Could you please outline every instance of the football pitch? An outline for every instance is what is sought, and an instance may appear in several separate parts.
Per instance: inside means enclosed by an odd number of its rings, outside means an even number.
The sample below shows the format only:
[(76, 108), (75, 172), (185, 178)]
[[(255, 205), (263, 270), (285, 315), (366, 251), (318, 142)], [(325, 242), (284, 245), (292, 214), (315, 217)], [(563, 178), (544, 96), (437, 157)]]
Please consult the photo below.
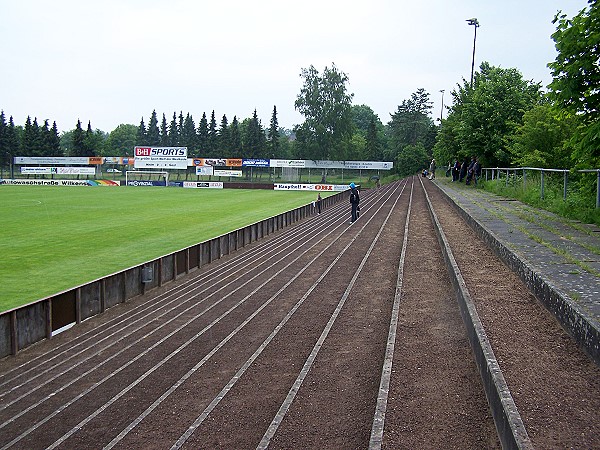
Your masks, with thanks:
[(144, 262), (231, 231), (263, 219), (309, 203), (316, 199), (316, 193), (303, 191), (192, 189), (149, 187), (78, 187), (0, 186), (0, 311), (5, 311)]

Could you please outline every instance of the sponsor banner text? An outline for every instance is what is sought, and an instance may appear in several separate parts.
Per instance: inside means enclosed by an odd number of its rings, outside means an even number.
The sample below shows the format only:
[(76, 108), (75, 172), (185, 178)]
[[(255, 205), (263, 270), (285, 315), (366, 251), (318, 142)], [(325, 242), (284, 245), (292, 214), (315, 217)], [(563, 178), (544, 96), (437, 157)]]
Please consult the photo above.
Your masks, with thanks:
[(274, 190), (291, 190), (312, 191), (327, 192), (325, 191), (334, 192), (341, 192), (349, 189), (348, 185), (340, 185), (318, 184), (287, 183), (275, 183), (274, 186)]
[(203, 181), (196, 182), (184, 181), (183, 183), (183, 187), (186, 188), (204, 188), (223, 189), (223, 182), (201, 182)]
[(215, 176), (234, 177), (242, 177), (242, 171), (240, 170), (225, 170), (215, 169), (213, 173)]

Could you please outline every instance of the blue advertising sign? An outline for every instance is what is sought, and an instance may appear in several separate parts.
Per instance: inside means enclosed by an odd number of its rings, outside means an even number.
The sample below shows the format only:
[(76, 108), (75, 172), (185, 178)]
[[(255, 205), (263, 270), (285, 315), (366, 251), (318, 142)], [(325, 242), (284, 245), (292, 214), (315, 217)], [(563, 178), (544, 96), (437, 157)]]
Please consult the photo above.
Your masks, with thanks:
[(128, 180), (126, 184), (128, 186), (138, 187), (143, 186), (166, 186), (165, 181), (161, 181), (147, 180), (144, 181), (140, 180)]
[(266, 159), (242, 159), (242, 166), (247, 167), (270, 167), (270, 160)]

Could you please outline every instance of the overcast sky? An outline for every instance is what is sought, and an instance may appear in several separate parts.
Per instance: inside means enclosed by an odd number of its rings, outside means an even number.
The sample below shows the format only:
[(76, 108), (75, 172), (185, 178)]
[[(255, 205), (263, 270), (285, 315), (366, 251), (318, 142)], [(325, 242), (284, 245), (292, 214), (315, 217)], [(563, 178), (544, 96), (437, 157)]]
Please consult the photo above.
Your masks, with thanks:
[(90, 120), (93, 128), (109, 132), (124, 122), (138, 126), (142, 117), (147, 125), (152, 110), (156, 110), (160, 121), (164, 112), (169, 122), (174, 112), (190, 113), (197, 124), (203, 113), (215, 112), (218, 124), (225, 113), (228, 120), (250, 118), (255, 108), (263, 125), (268, 128), (274, 105), (277, 109), (279, 125), (290, 128), (304, 120), (293, 106), (302, 86), (301, 69), (312, 65), (320, 72), (333, 64), (349, 77), (348, 91), (354, 94), (353, 104), (370, 106), (385, 124), (400, 104), (420, 87), (430, 93), (434, 106), (431, 117), (440, 118), (442, 89), (447, 106), (451, 92), (463, 78), (470, 80), (474, 30), (465, 20), (474, 17), (478, 19), (475, 62), (477, 68), (482, 61), (505, 68), (517, 68), (526, 79), (547, 85), (551, 79), (547, 64), (555, 59), (552, 18), (559, 9), (571, 17), (587, 6), (587, 0), (373, 0), (362, 2), (343, 0), (166, 0), (53, 0), (0, 0), (0, 109), (18, 125), (23, 125), (28, 115), (42, 125), (45, 118), (56, 122), (60, 131), (73, 130), (79, 118), (85, 128)]

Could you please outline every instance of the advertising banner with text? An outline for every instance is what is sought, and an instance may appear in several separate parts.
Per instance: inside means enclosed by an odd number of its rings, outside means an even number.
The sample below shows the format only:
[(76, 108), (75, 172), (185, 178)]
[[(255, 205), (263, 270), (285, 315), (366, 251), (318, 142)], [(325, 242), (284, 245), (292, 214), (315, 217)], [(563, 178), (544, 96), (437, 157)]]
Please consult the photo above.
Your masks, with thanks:
[(211, 166), (196, 166), (196, 175), (203, 175), (208, 176), (213, 175), (213, 170), (215, 169)]
[(242, 171), (240, 170), (223, 170), (215, 169), (213, 173), (215, 176), (232, 177), (242, 177)]
[(42, 186), (87, 186), (98, 185), (98, 183), (92, 180), (60, 180), (38, 179), (0, 179), (0, 185), (19, 185)]
[(53, 166), (56, 165), (101, 165), (103, 161), (103, 157), (14, 157), (13, 162), (18, 165), (33, 164)]
[(186, 188), (206, 188), (219, 189), (223, 189), (223, 185), (224, 186), (222, 182), (200, 182), (202, 181), (196, 182), (184, 181), (183, 183), (183, 187)]
[(134, 154), (135, 157), (134, 166), (137, 169), (143, 168), (148, 169), (187, 169), (187, 147), (134, 147)]
[(46, 174), (69, 175), (95, 175), (96, 171), (95, 167), (21, 167), (19, 171), (23, 174)]
[(331, 192), (342, 192), (349, 189), (349, 185), (339, 185), (317, 184), (286, 183), (275, 183), (274, 186), (274, 190), (295, 190), (308, 191)]

